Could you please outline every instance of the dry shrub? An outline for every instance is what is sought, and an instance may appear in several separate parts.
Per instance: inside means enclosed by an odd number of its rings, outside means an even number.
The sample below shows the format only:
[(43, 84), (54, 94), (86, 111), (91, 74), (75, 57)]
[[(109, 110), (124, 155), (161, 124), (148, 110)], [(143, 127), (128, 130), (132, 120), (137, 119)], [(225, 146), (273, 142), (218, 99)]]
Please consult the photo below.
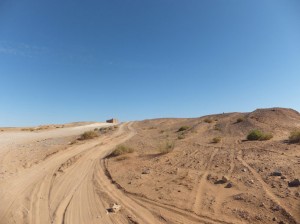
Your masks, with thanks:
[(183, 134), (179, 134), (181, 135), (178, 135), (178, 139), (181, 140), (181, 139), (185, 139), (185, 136)]
[(212, 143), (217, 143), (221, 142), (222, 138), (218, 136), (219, 137), (215, 137), (212, 139)]
[(180, 132), (185, 131), (191, 128), (188, 126), (183, 126), (179, 128), (177, 132)]
[(204, 118), (204, 122), (208, 123), (212, 123), (214, 121), (210, 118), (206, 118), (205, 120)]
[(110, 155), (112, 157), (116, 157), (124, 154), (133, 153), (134, 151), (134, 149), (133, 148), (122, 145), (118, 145)]
[(166, 144), (160, 147), (159, 150), (160, 154), (165, 154), (169, 153), (173, 151), (175, 146), (174, 142), (166, 142)]
[(300, 143), (300, 130), (295, 130), (297, 131), (293, 131), (290, 133), (289, 140), (290, 143)]
[(273, 136), (271, 133), (265, 133), (259, 130), (252, 130), (252, 132), (251, 130), (247, 136), (247, 140), (254, 141), (258, 140), (261, 141), (269, 140), (274, 137)]
[(85, 140), (92, 139), (96, 137), (98, 137), (98, 133), (95, 131), (87, 131), (85, 132), (81, 135), (79, 139), (81, 140)]
[(236, 121), (236, 123), (239, 123), (244, 121), (245, 119), (241, 117), (242, 118), (238, 118)]

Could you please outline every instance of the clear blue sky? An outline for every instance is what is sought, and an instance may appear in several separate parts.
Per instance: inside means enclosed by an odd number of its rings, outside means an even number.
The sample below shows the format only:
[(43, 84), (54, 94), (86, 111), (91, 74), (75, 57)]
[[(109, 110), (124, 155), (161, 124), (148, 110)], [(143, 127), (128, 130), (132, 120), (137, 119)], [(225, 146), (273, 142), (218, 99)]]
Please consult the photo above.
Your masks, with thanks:
[(138, 120), (146, 118), (167, 117), (195, 117), (208, 114), (235, 111), (251, 111), (257, 108), (279, 106), (300, 109), (300, 0), (191, 0), (187, 1), (169, 0), (153, 0), (149, 1), (133, 0), (59, 0), (44, 1), (40, 0), (17, 1), (13, 0), (0, 1), (0, 126), (19, 126), (89, 120), (104, 120), (111, 117), (117, 117), (123, 120)]

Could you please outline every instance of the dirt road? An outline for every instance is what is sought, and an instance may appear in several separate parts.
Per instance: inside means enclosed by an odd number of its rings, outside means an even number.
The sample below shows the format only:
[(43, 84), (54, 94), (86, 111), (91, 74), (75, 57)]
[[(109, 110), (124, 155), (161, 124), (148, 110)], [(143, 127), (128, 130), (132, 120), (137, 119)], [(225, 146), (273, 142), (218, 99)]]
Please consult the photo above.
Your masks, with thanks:
[[(287, 145), (283, 142), (258, 143), (240, 142), (229, 135), (219, 146), (205, 143), (211, 136), (203, 138), (208, 125), (204, 122), (195, 132), (185, 133), (185, 140), (178, 140), (178, 124), (174, 123), (170, 129), (156, 130), (162, 125), (146, 121), (144, 122), (126, 123), (111, 131), (91, 140), (81, 141), (69, 144), (82, 132), (107, 125), (99, 123), (81, 126), (31, 132), (14, 131), (0, 132), (0, 224), (21, 223), (64, 224), (123, 223), (144, 224), (169, 223), (184, 224), (207, 223), (211, 224), (246, 223), (273, 223), (274, 217), (278, 220), (288, 220), (288, 223), (298, 223), (299, 218), (297, 196), (297, 189), (284, 188), (285, 179), (272, 177), (269, 173), (280, 165), (287, 179), (297, 175), (298, 170), (295, 168), (295, 174), (289, 172), (282, 164), (293, 164), (293, 168), (297, 166), (299, 156), (298, 145)], [(177, 148), (169, 154), (157, 154), (155, 149), (159, 147), (159, 143), (172, 135), (177, 142)], [(122, 143), (135, 149), (134, 153), (108, 159), (105, 158), (117, 145)], [(222, 185), (213, 183), (222, 175), (226, 175), (234, 184), (232, 188), (226, 188)], [(121, 210), (115, 214), (107, 211), (115, 203), (121, 204)], [(144, 170), (150, 171), (143, 175)], [(262, 214), (257, 216), (262, 209)], [(289, 195), (288, 198), (281, 195)]]
[[(123, 124), (114, 134), (88, 141), (82, 144), (71, 146), (64, 150), (58, 152), (46, 159), (29, 168), (20, 171), (11, 177), (2, 179), (0, 183), (0, 196), (1, 200), (0, 209), (0, 224), (19, 223), (70, 223), (74, 224), (79, 223), (128, 223), (128, 220), (135, 220), (141, 223), (154, 223), (151, 213), (143, 207), (124, 195), (124, 193), (116, 188), (106, 176), (102, 165), (103, 159), (116, 145), (121, 143), (132, 137), (135, 133), (131, 128), (131, 124)], [(10, 151), (9, 149), (22, 143), (29, 145), (34, 141), (46, 137), (56, 138), (59, 135), (71, 135), (93, 127), (90, 124), (89, 127), (79, 127), (68, 130), (56, 130), (38, 135), (27, 133), (13, 133), (16, 137), (7, 135), (2, 137), (2, 146), (9, 146), (6, 150), (2, 150), (2, 154), (8, 156)], [(108, 214), (107, 210), (112, 202), (121, 204), (123, 208), (118, 214)], [(0, 164), (4, 166), (5, 161)], [(28, 134), (34, 136), (30, 138)]]

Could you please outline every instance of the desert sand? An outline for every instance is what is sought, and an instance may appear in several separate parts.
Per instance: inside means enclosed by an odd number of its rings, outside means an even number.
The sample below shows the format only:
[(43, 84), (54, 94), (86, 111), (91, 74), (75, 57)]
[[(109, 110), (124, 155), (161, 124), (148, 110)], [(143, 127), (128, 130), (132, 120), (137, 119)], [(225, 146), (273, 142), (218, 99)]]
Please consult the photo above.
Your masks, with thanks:
[[(78, 136), (85, 131), (112, 125), (103, 123), (78, 124), (32, 130), (12, 129), (4, 129), (0, 133), (0, 224), (19, 223), (66, 223), (75, 224), (98, 223), (231, 223), (300, 223), (300, 187), (289, 187), (288, 182), (300, 177), (300, 144), (291, 144), (287, 141), (291, 131), (300, 128), (300, 114), (292, 109), (272, 108), (256, 110), (250, 113), (235, 113), (221, 114), (189, 119), (156, 119), (124, 123), (99, 134), (95, 139), (78, 141)], [(245, 141), (247, 133), (255, 128), (273, 134), (273, 138), (266, 141)], [(133, 152), (113, 157), (108, 155), (120, 144), (132, 148)], [(217, 136), (221, 140), (213, 144), (212, 140)], [(114, 212), (111, 207), (115, 204), (118, 209)]]

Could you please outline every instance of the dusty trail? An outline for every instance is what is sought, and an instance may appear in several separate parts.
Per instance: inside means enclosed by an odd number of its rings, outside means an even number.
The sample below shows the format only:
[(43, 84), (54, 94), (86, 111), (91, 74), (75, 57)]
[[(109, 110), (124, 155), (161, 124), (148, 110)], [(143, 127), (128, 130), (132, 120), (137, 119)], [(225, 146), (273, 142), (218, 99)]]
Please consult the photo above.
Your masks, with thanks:
[(203, 189), (205, 184), (205, 181), (207, 177), (210, 167), (211, 169), (212, 163), (212, 162), (219, 149), (217, 148), (215, 148), (215, 149), (212, 153), (210, 158), (207, 164), (205, 171), (201, 177), (198, 183), (197, 191), (195, 200), (193, 208), (193, 211), (198, 214), (199, 213), (200, 215), (201, 211), (201, 207), (202, 205), (201, 202), (201, 198), (204, 191)]
[[(166, 205), (133, 195), (123, 190), (108, 176), (105, 162), (105, 158), (115, 146), (124, 142), (132, 137), (136, 134), (132, 127), (132, 123), (128, 123), (120, 126), (118, 131), (109, 136), (101, 137), (78, 145), (74, 145), (51, 156), (32, 167), (23, 170), (18, 173), (16, 178), (9, 178), (5, 181), (0, 183), (0, 194), (1, 198), (0, 211), (0, 224), (21, 223), (35, 224), (46, 223), (56, 224), (109, 223), (141, 223), (145, 224), (160, 223), (227, 223), (172, 206)], [(116, 214), (109, 214), (107, 210), (112, 203), (118, 203), (122, 206), (122, 210)], [(211, 161), (218, 150), (216, 149), (212, 155), (210, 160), (207, 166), (210, 166)], [(37, 140), (37, 136), (35, 134), (33, 142)], [(5, 152), (9, 155), (9, 150)], [(28, 144), (31, 142), (26, 139)]]
[[(135, 135), (135, 131), (131, 128), (131, 124), (123, 124), (116, 133), (108, 137), (104, 137), (89, 141), (84, 144), (73, 146), (52, 156), (35, 166), (25, 170), (18, 175), (18, 178), (12, 178), (0, 184), (1, 189), (0, 224), (19, 223), (69, 223), (73, 224), (86, 223), (128, 223), (128, 218), (139, 223), (159, 223), (159, 221), (146, 209), (128, 197), (114, 185), (111, 182), (106, 176), (103, 169), (102, 160), (115, 146), (127, 140)], [(106, 210), (112, 202), (120, 203), (123, 209), (117, 214), (112, 215), (107, 214)]]
[(290, 207), (285, 204), (284, 200), (281, 199), (274, 194), (268, 185), (267, 185), (259, 174), (243, 159), (243, 152), (241, 149), (238, 153), (237, 159), (246, 167), (247, 167), (256, 179), (261, 185), (262, 188), (266, 194), (271, 200), (282, 208), (291, 218), (295, 223), (299, 223), (300, 222), (300, 218), (299, 211)]

